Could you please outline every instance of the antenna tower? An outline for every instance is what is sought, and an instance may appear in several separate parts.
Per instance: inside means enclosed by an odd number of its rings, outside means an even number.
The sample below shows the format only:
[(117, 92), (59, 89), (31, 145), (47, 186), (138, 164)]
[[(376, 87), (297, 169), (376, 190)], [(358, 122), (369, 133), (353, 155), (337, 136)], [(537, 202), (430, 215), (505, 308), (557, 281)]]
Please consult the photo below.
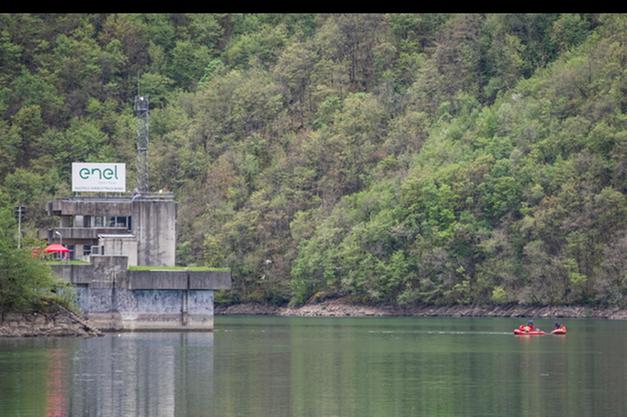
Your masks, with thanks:
[(139, 95), (135, 96), (134, 107), (137, 120), (137, 190), (141, 193), (147, 193), (149, 186), (147, 153), (149, 141), (149, 101), (148, 96), (143, 96)]

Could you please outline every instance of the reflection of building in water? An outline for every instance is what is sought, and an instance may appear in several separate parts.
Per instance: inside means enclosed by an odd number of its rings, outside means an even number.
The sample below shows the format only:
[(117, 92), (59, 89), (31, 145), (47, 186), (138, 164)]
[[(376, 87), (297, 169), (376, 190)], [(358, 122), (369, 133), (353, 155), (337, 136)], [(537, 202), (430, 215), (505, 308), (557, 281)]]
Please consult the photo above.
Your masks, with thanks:
[(177, 381), (174, 406), (176, 416), (198, 417), (206, 417), (215, 415), (211, 412), (214, 404), (214, 362), (213, 335), (206, 335), (198, 333), (179, 334), (181, 347), (179, 361), (188, 365), (176, 369)]
[(206, 415), (213, 401), (213, 333), (125, 333), (101, 338), (84, 340), (79, 354), (74, 359), (74, 368), (70, 403), (72, 416), (115, 417), (152, 417), (197, 416)]
[(68, 416), (68, 399), (66, 398), (67, 386), (67, 376), (65, 367), (68, 363), (67, 350), (59, 348), (54, 348), (49, 350), (48, 357), (49, 359), (48, 364), (46, 386), (47, 390), (46, 417), (59, 417)]

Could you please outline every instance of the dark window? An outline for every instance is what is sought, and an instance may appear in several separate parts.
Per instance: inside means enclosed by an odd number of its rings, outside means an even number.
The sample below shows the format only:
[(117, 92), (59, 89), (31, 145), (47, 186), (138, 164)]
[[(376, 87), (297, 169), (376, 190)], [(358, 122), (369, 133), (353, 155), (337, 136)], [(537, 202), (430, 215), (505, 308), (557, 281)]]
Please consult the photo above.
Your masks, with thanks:
[(109, 218), (108, 223), (109, 227), (112, 227), (127, 228), (127, 217), (125, 216), (113, 216)]

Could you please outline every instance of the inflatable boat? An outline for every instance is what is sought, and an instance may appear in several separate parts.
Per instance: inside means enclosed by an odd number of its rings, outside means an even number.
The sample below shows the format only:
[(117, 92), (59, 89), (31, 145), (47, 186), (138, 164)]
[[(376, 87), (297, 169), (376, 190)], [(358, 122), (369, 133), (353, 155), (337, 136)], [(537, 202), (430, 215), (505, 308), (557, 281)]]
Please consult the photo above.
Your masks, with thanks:
[(515, 335), (528, 336), (532, 336), (545, 335), (545, 333), (544, 331), (535, 329), (536, 330), (528, 331), (528, 332), (521, 330), (517, 328), (513, 331)]
[(562, 326), (562, 327), (555, 329), (551, 332), (551, 334), (558, 335), (566, 335), (567, 330), (566, 327)]

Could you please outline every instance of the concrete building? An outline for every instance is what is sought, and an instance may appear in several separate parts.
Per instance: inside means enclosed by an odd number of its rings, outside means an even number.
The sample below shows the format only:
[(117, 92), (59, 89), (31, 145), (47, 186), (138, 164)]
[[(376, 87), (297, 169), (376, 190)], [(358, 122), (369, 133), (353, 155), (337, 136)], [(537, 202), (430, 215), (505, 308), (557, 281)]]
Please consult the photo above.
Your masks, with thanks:
[(137, 242), (135, 246), (124, 245), (123, 250), (134, 252), (119, 253), (119, 248), (116, 254), (129, 256), (133, 261), (129, 265), (168, 266), (175, 266), (176, 232), (176, 203), (173, 198), (173, 193), (152, 193), (123, 197), (77, 197), (55, 200), (48, 203), (48, 215), (59, 217), (59, 226), (42, 232), (40, 236), (50, 243), (61, 242), (72, 251), (69, 258), (79, 260), (89, 260), (90, 254), (106, 255), (107, 246), (100, 236), (106, 236), (110, 239), (117, 235), (133, 235)]
[(176, 204), (172, 193), (144, 193), (131, 196), (101, 197), (77, 197), (55, 200), (48, 204), (48, 215), (59, 217), (59, 226), (40, 232), (42, 238), (47, 239), (49, 243), (58, 242), (72, 250), (72, 259), (89, 261), (89, 263), (52, 265), (57, 274), (74, 285), (77, 291), (79, 305), (88, 318), (98, 327), (105, 330), (123, 329), (132, 330), (211, 330), (213, 326), (213, 290), (229, 289), (231, 284), (230, 273), (226, 270), (216, 270), (175, 267), (176, 239)]

